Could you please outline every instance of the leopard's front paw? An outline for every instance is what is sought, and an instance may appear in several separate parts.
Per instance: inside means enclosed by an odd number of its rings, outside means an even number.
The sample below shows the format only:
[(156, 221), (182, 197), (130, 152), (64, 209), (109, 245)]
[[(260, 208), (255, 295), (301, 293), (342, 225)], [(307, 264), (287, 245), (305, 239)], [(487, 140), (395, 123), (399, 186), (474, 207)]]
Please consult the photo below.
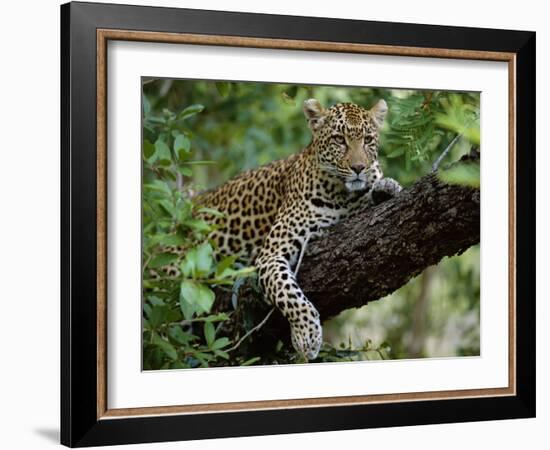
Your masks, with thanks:
[(312, 319), (305, 317), (303, 319), (299, 318), (296, 322), (291, 324), (291, 336), (292, 344), (296, 351), (308, 360), (313, 360), (318, 356), (322, 342), (322, 328), (318, 312), (316, 317)]
[(383, 178), (375, 183), (373, 187), (371, 195), (373, 203), (376, 205), (396, 196), (402, 189), (401, 185), (395, 180), (391, 178)]

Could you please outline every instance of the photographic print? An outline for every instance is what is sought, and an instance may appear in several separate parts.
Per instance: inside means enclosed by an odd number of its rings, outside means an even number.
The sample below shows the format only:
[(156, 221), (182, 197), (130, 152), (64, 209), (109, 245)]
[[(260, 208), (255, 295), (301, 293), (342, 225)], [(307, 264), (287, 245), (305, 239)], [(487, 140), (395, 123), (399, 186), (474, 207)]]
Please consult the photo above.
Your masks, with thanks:
[(443, 357), (480, 356), (479, 148), (480, 93), (371, 87), (320, 86), (233, 81), (186, 80), (143, 77), (142, 82), (142, 295), (143, 370), (202, 368), (232, 366), (344, 362)]

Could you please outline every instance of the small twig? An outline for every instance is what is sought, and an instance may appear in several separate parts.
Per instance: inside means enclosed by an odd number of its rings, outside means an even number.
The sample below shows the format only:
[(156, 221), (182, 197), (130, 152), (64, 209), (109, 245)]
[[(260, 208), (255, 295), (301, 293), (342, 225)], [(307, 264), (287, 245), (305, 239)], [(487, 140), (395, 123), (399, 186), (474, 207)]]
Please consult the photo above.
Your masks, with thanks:
[(462, 131), (461, 133), (457, 134), (433, 164), (432, 167), (432, 172), (433, 172), (437, 171), (442, 161), (450, 151), (452, 148), (458, 141), (463, 135)]
[(231, 352), (235, 350), (241, 345), (243, 341), (247, 338), (253, 333), (261, 328), (267, 321), (276, 308), (272, 307), (263, 320), (257, 325), (246, 333), (245, 335), (241, 337), (237, 343), (232, 347), (224, 351), (228, 353)]
[(152, 260), (153, 255), (152, 253), (148, 255), (147, 258), (143, 264), (142, 269), (142, 274), (145, 274), (146, 269), (151, 260)]
[(143, 86), (154, 82), (158, 80), (158, 78), (153, 78), (151, 79), (150, 79), (143, 81), (142, 86), (143, 84)]
[(433, 164), (432, 167), (432, 172), (437, 171), (442, 161), (453, 147), (464, 134), (464, 133), (473, 121), (478, 119), (480, 116), (476, 115), (467, 121), (463, 127), (461, 132), (457, 134), (441, 154)]
[(240, 288), (244, 282), (246, 280), (243, 278), (239, 278), (233, 283), (231, 291), (232, 292), (231, 297), (231, 302), (234, 309), (237, 309), (238, 301), (238, 296)]
[(176, 185), (177, 191), (182, 192), (183, 190), (183, 176), (181, 173), (177, 172), (176, 173)]
[(297, 276), (300, 266), (302, 262), (303, 257), (305, 253), (306, 248), (309, 241), (310, 236), (308, 235), (307, 235), (303, 244), (301, 248), (301, 250), (296, 267), (294, 273), (295, 276)]

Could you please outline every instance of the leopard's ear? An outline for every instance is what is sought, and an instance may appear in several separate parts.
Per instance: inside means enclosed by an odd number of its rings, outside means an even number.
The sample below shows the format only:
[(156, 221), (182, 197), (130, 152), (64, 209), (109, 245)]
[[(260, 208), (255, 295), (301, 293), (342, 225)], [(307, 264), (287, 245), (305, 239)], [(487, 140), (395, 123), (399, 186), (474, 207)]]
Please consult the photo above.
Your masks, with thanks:
[(324, 122), (325, 113), (324, 109), (318, 100), (311, 98), (312, 99), (305, 100), (303, 105), (303, 109), (305, 116), (308, 121), (308, 124), (312, 131), (316, 131), (321, 128)]
[(380, 99), (370, 110), (378, 128), (382, 127), (385, 118), (387, 114), (388, 108), (386, 101), (384, 99)]

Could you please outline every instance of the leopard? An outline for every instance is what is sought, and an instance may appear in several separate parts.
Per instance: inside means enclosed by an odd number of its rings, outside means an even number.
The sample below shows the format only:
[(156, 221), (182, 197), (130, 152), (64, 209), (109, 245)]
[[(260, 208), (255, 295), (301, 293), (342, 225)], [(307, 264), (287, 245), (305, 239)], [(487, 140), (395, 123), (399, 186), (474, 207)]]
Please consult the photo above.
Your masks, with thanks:
[(324, 234), (328, 228), (374, 205), (398, 195), (403, 188), (395, 179), (384, 177), (378, 156), (381, 130), (388, 111), (387, 103), (382, 98), (368, 109), (353, 103), (338, 103), (326, 108), (315, 98), (304, 100), (303, 112), (311, 133), (310, 144), (288, 157), (240, 174), (216, 188), (198, 195), (194, 200), (197, 205), (219, 211), (222, 215), (210, 218), (215, 226), (209, 237), (216, 247), (217, 256), (236, 255), (251, 262), (257, 270), (259, 286), (265, 301), (277, 309), (289, 322), (291, 334), (290, 340), (296, 352), (308, 362), (317, 358), (323, 342), (323, 334), (320, 314), (299, 286), (296, 272), (310, 240)]

